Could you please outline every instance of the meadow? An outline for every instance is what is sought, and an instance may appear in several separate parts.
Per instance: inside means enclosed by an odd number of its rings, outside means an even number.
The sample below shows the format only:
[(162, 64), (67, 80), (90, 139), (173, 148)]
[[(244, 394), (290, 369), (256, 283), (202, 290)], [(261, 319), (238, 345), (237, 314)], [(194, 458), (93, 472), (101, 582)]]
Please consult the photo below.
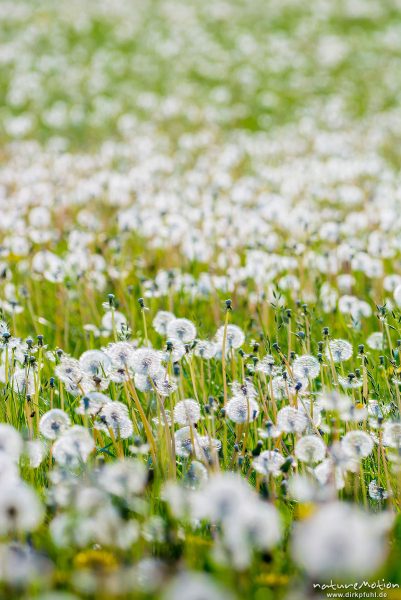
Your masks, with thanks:
[(306, 600), (333, 597), (401, 598), (401, 156), (401, 4), (399, 0), (185, 0), (1, 1), (0, 8), (0, 599), (11, 600)]

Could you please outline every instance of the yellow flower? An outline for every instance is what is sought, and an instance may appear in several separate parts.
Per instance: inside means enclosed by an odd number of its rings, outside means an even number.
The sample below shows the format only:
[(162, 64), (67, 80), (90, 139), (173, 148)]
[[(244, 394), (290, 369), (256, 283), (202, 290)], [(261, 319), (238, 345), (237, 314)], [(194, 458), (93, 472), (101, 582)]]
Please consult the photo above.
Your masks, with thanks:
[(296, 505), (295, 512), (295, 517), (300, 520), (302, 520), (310, 517), (315, 511), (315, 505), (311, 503), (301, 503)]
[(116, 569), (118, 565), (118, 561), (112, 553), (102, 550), (87, 550), (77, 554), (74, 559), (74, 564), (77, 569), (88, 569), (98, 571), (110, 571)]
[(288, 576), (279, 574), (271, 573), (265, 573), (256, 577), (256, 584), (272, 587), (278, 587), (287, 585), (289, 580)]

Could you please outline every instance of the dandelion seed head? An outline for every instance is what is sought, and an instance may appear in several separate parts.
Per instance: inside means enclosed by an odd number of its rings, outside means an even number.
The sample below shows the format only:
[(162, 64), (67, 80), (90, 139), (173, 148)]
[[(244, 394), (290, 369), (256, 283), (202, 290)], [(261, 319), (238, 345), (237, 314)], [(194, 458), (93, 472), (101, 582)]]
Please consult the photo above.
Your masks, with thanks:
[(295, 377), (301, 379), (314, 379), (319, 376), (320, 370), (320, 366), (319, 362), (315, 357), (308, 355), (304, 355), (295, 359), (292, 365), (292, 370)]
[(384, 424), (383, 435), (383, 444), (389, 447), (399, 449), (401, 448), (401, 423), (395, 422), (387, 422)]
[(74, 425), (59, 437), (57, 439), (53, 445), (52, 451), (52, 455), (57, 463), (62, 466), (75, 467), (87, 462), (89, 456), (95, 447), (93, 439), (88, 430), (84, 427), (78, 425)]
[(195, 326), (190, 320), (183, 318), (178, 318), (170, 321), (167, 325), (167, 337), (170, 338), (177, 339), (183, 343), (187, 343), (191, 342), (195, 339), (197, 331)]
[(208, 472), (205, 466), (199, 461), (193, 460), (190, 465), (185, 476), (184, 482), (184, 486), (192, 490), (196, 490), (200, 488), (205, 484), (208, 479)]
[(401, 283), (395, 287), (393, 294), (395, 303), (399, 308), (401, 305)]
[(323, 408), (328, 411), (334, 411), (345, 412), (349, 410), (351, 405), (351, 399), (346, 395), (338, 392), (334, 390), (324, 390), (320, 396), (320, 403)]
[(194, 451), (192, 440), (194, 435), (196, 437), (196, 431), (191, 437), (191, 430), (189, 426), (184, 426), (176, 431), (174, 435), (175, 439), (175, 447), (177, 456), (188, 457)]
[(200, 410), (200, 406), (198, 402), (192, 399), (186, 399), (177, 403), (174, 409), (174, 418), (177, 423), (181, 425), (188, 425), (197, 423), (199, 421), (201, 414)]
[(286, 406), (280, 410), (277, 415), (277, 425), (280, 430), (287, 433), (302, 433), (306, 428), (308, 424), (308, 420), (306, 414), (299, 410), (288, 406)]
[(257, 472), (265, 476), (272, 474), (276, 476), (280, 474), (280, 467), (284, 464), (285, 460), (284, 456), (280, 452), (276, 450), (272, 451), (267, 450), (260, 453), (260, 455), (253, 460), (252, 465), (253, 469)]
[(328, 341), (328, 346), (326, 350), (326, 357), (336, 363), (345, 361), (352, 357), (353, 351), (352, 345), (348, 341), (340, 339), (336, 339)]
[(40, 420), (39, 425), (39, 430), (42, 435), (47, 439), (54, 440), (66, 431), (70, 427), (71, 423), (70, 417), (66, 412), (60, 409), (52, 409), (43, 414)]
[(144, 489), (147, 478), (147, 472), (145, 467), (139, 460), (131, 459), (125, 459), (127, 460), (106, 464), (98, 474), (99, 481), (101, 488), (113, 495), (123, 498), (129, 498), (130, 496), (140, 494)]
[(386, 555), (386, 539), (385, 534), (390, 525), (376, 515), (365, 513), (359, 508), (346, 503), (334, 502), (322, 506), (310, 519), (297, 523), (292, 542), (292, 552), (294, 560), (313, 577), (363, 577), (375, 572), (382, 563)]
[(80, 400), (80, 404), (76, 409), (76, 413), (82, 415), (87, 414), (93, 416), (97, 415), (105, 404), (112, 402), (111, 398), (102, 393), (98, 392), (90, 392), (84, 396)]
[(38, 468), (42, 463), (46, 455), (47, 451), (47, 447), (45, 443), (41, 440), (28, 440), (25, 444), (25, 452), (29, 459), (29, 463), (32, 468)]
[(167, 336), (167, 328), (170, 322), (176, 318), (174, 314), (170, 312), (166, 311), (158, 311), (153, 320), (153, 326), (156, 332), (163, 336)]
[(106, 377), (110, 373), (112, 366), (111, 360), (107, 354), (99, 350), (89, 350), (84, 352), (81, 356), (79, 360), (79, 365), (83, 372), (91, 376), (95, 376)]
[(25, 533), (33, 531), (38, 528), (42, 521), (44, 512), (41, 503), (36, 494), (31, 488), (22, 482), (18, 482), (3, 486), (0, 494), (0, 534), (5, 535), (12, 533)]
[(79, 361), (67, 356), (63, 356), (61, 360), (59, 365), (56, 366), (55, 371), (56, 375), (59, 379), (65, 383), (79, 383), (83, 378), (83, 372), (80, 365)]
[(173, 362), (178, 362), (185, 356), (186, 352), (185, 344), (178, 339), (172, 339), (167, 340), (167, 350), (164, 354), (164, 360), (168, 361), (170, 360)]
[(19, 432), (12, 426), (6, 423), (0, 423), (0, 453), (5, 455), (13, 461), (18, 462), (23, 448), (23, 444), (21, 436)]
[(139, 348), (133, 352), (130, 358), (130, 365), (135, 374), (150, 376), (154, 375), (161, 369), (163, 356), (161, 352), (156, 350), (145, 348)]
[(389, 496), (388, 492), (377, 484), (376, 480), (371, 480), (368, 487), (369, 497), (373, 500), (378, 501), (382, 501), (388, 498)]
[(257, 417), (259, 413), (259, 407), (257, 402), (252, 398), (241, 396), (235, 396), (227, 403), (226, 410), (227, 417), (235, 423), (241, 424), (254, 421)]
[(195, 356), (206, 360), (210, 360), (215, 357), (216, 351), (216, 345), (211, 342), (207, 340), (197, 340), (196, 345), (194, 351)]
[(94, 422), (94, 428), (104, 432), (108, 435), (113, 434), (118, 439), (127, 439), (133, 434), (133, 426), (128, 414), (128, 409), (126, 405), (118, 401), (114, 401), (109, 403), (105, 403), (99, 413), (98, 413)]
[(275, 362), (273, 356), (268, 354), (262, 358), (262, 359), (257, 362), (255, 369), (258, 372), (264, 373), (264, 374), (269, 376), (273, 375), (275, 366)]
[(113, 332), (113, 326), (117, 332), (121, 332), (122, 330), (126, 329), (128, 324), (125, 316), (121, 312), (117, 311), (109, 311), (104, 314), (102, 321), (102, 326), (105, 331), (109, 333)]
[(113, 368), (118, 370), (125, 371), (129, 366), (131, 361), (132, 355), (135, 350), (134, 343), (121, 341), (122, 342), (117, 342), (111, 343), (103, 350), (108, 356), (111, 359)]
[(308, 463), (315, 463), (320, 462), (324, 459), (326, 452), (326, 447), (322, 439), (314, 435), (303, 436), (296, 444), (295, 449), (295, 455), (300, 461)]
[(226, 348), (227, 350), (240, 348), (244, 343), (245, 336), (241, 328), (236, 325), (232, 324), (228, 324), (226, 327), (222, 326), (217, 330), (216, 335), (216, 342), (221, 349), (223, 347), (223, 343), (225, 331), (226, 331)]
[(383, 332), (374, 332), (367, 338), (366, 343), (368, 347), (374, 350), (381, 350), (383, 349), (384, 337), (382, 333)]
[(353, 458), (360, 459), (367, 457), (373, 450), (374, 444), (373, 440), (369, 434), (363, 431), (350, 431), (344, 435), (341, 442), (344, 450), (349, 456)]

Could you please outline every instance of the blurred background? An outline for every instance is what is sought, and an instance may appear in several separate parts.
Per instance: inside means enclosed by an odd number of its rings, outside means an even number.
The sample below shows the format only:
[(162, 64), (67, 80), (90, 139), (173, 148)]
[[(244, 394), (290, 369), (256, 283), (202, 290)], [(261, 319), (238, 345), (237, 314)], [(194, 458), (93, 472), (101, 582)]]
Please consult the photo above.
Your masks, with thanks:
[(87, 147), (111, 137), (123, 136), (139, 122), (151, 122), (174, 139), (184, 132), (207, 126), (223, 131), (238, 128), (259, 131), (307, 118), (335, 124), (337, 119), (371, 116), (398, 109), (401, 85), (401, 2), (396, 0), (218, 0), (211, 2), (200, 0), (76, 0), (56, 2), (19, 0), (0, 4), (0, 51), (1, 137), (3, 141), (24, 138), (34, 138), (61, 148)]

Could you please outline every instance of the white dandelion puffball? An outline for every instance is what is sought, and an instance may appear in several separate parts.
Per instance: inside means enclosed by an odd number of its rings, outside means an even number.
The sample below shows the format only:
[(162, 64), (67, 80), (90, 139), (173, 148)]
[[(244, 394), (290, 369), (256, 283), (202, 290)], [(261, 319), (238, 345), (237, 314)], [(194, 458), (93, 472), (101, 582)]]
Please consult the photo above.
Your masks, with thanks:
[(359, 404), (357, 405), (351, 404), (348, 410), (341, 411), (340, 416), (345, 421), (356, 422), (361, 422), (365, 420), (368, 416), (368, 411), (366, 406)]
[(111, 360), (113, 368), (120, 371), (125, 371), (129, 366), (132, 354), (136, 350), (133, 344), (129, 342), (123, 341), (111, 343), (103, 350)]
[(352, 404), (351, 398), (344, 394), (338, 392), (334, 390), (325, 390), (320, 394), (319, 399), (320, 404), (323, 409), (330, 411), (337, 411), (341, 413), (349, 410)]
[(76, 383), (81, 381), (83, 377), (83, 372), (80, 365), (79, 361), (75, 359), (68, 356), (63, 356), (60, 362), (56, 367), (55, 372), (58, 378), (65, 383)]
[(154, 558), (145, 558), (136, 563), (134, 572), (135, 574), (135, 588), (139, 590), (141, 593), (148, 594), (156, 593), (162, 586), (165, 580), (166, 572), (166, 566), (161, 559)]
[(385, 276), (383, 280), (383, 286), (386, 291), (390, 292), (394, 292), (397, 287), (401, 285), (401, 276), (396, 274), (391, 274), (386, 276)]
[(383, 430), (383, 445), (393, 448), (400, 449), (401, 447), (401, 423), (397, 422), (385, 422)]
[(323, 494), (326, 493), (328, 498), (329, 497), (333, 498), (333, 488), (340, 490), (345, 487), (345, 482), (344, 475), (346, 474), (346, 470), (336, 465), (335, 461), (331, 458), (326, 458), (314, 468), (314, 473), (317, 481), (323, 487), (319, 489)]
[(12, 482), (8, 485), (2, 485), (0, 491), (0, 535), (5, 535), (12, 532), (30, 532), (36, 530), (42, 521), (44, 512), (41, 502), (35, 492), (27, 485), (21, 482)]
[(362, 387), (363, 386), (363, 382), (362, 380), (355, 377), (355, 376), (351, 375), (351, 376), (344, 377), (342, 376), (338, 376), (338, 381), (341, 387), (345, 389), (357, 389)]
[(16, 368), (12, 376), (12, 385), (15, 391), (23, 395), (33, 395), (35, 390), (34, 375), (32, 370), (28, 372), (25, 368)]
[(172, 320), (168, 323), (166, 332), (168, 337), (177, 339), (184, 343), (188, 343), (193, 341), (195, 339), (197, 331), (195, 326), (190, 320), (183, 318), (178, 318)]
[(104, 432), (111, 437), (111, 432), (116, 438), (127, 439), (133, 434), (133, 425), (128, 414), (128, 407), (124, 404), (118, 401), (111, 401), (113, 402), (107, 403), (103, 406), (94, 423), (94, 428)]
[(192, 399), (186, 399), (177, 403), (174, 409), (174, 418), (177, 423), (181, 425), (188, 425), (197, 423), (199, 421), (201, 414), (200, 410), (200, 406), (198, 402)]
[(39, 423), (39, 430), (42, 435), (48, 439), (54, 440), (58, 437), (69, 428), (71, 423), (69, 415), (64, 411), (60, 409), (51, 409), (42, 416)]
[(224, 541), (224, 545), (229, 549), (230, 563), (235, 569), (242, 570), (249, 566), (252, 560), (254, 550), (258, 550), (267, 551), (271, 549), (281, 540), (282, 534), (282, 526), (279, 512), (275, 506), (252, 498), (251, 502), (245, 503), (240, 507), (225, 516), (222, 523), (222, 529)]
[(257, 417), (259, 413), (259, 408), (258, 404), (254, 399), (240, 396), (234, 396), (227, 404), (226, 409), (226, 413), (228, 418), (232, 421), (236, 423), (241, 424), (254, 421)]
[(369, 484), (368, 488), (369, 496), (372, 499), (376, 501), (381, 501), (386, 499), (389, 497), (389, 493), (383, 488), (377, 485), (377, 484), (376, 480), (372, 480)]
[(304, 503), (310, 502), (315, 500), (318, 496), (318, 486), (316, 482), (311, 478), (304, 475), (295, 474), (290, 476), (288, 480), (288, 489), (289, 497), (297, 502)]
[(123, 498), (130, 497), (142, 493), (145, 487), (147, 479), (147, 470), (143, 463), (138, 460), (132, 459), (126, 459), (122, 461), (106, 464), (104, 468), (99, 472), (99, 482), (102, 488), (113, 495)]
[(134, 382), (136, 389), (137, 389), (142, 392), (152, 392), (154, 389), (153, 378), (152, 378), (147, 375), (134, 374)]
[(101, 376), (99, 377), (107, 376), (110, 372), (112, 368), (112, 362), (109, 356), (104, 352), (100, 350), (88, 350), (83, 353), (80, 357), (79, 362), (82, 371), (91, 376)]
[(226, 329), (226, 350), (235, 349), (240, 348), (243, 344), (245, 340), (245, 336), (241, 328), (237, 326), (232, 324), (228, 324), (227, 327), (222, 326), (217, 330), (216, 335), (216, 342), (221, 349), (223, 348), (224, 338), (224, 333)]
[(127, 327), (127, 320), (125, 316), (121, 312), (117, 311), (109, 311), (104, 314), (102, 321), (102, 325), (103, 329), (110, 333), (113, 331), (113, 324), (116, 331), (119, 332)]
[(163, 354), (159, 351), (147, 348), (139, 348), (132, 353), (130, 357), (130, 365), (135, 374), (147, 376), (151, 376), (157, 373), (161, 369), (162, 365)]
[(216, 352), (216, 345), (211, 342), (207, 340), (197, 340), (196, 345), (194, 351), (195, 356), (206, 360), (210, 360), (215, 356)]
[(161, 335), (166, 336), (167, 334), (167, 330), (168, 324), (172, 321), (176, 319), (175, 315), (173, 313), (166, 311), (158, 311), (153, 320), (152, 324), (155, 331)]
[(260, 453), (260, 455), (256, 457), (252, 463), (253, 469), (260, 474), (266, 476), (270, 474), (277, 475), (281, 474), (280, 467), (284, 464), (285, 460), (284, 456), (277, 450), (270, 451), (268, 450)]
[(398, 307), (401, 307), (401, 284), (399, 284), (394, 290), (394, 299)]
[[(0, 544), (0, 563), (2, 566), (2, 583), (6, 585), (10, 589), (23, 590), (32, 585), (48, 585), (51, 580), (53, 569), (53, 563), (39, 550), (37, 552), (29, 542), (25, 544), (16, 541), (9, 543), (4, 543)], [(50, 592), (41, 594), (41, 600), (79, 600), (75, 594), (66, 593), (66, 598), (64, 593), (60, 596), (60, 592)]]
[(41, 440), (28, 440), (25, 444), (25, 452), (29, 459), (29, 463), (32, 468), (38, 468), (42, 462), (46, 455), (47, 451), (47, 447), (45, 443)]
[(90, 392), (80, 399), (80, 404), (76, 409), (76, 413), (83, 415), (85, 414), (93, 416), (99, 413), (104, 405), (112, 402), (111, 398), (102, 393), (98, 392)]
[(23, 444), (21, 436), (19, 432), (12, 426), (8, 424), (4, 423), (0, 423), (0, 453), (4, 453), (7, 457), (13, 461), (18, 462), (20, 456), (23, 448)]
[(320, 370), (320, 364), (318, 360), (313, 356), (309, 355), (304, 355), (295, 359), (291, 367), (295, 377), (301, 379), (314, 379), (319, 376)]
[(300, 461), (308, 463), (315, 463), (320, 462), (324, 459), (326, 452), (326, 447), (322, 439), (315, 435), (309, 435), (303, 437), (296, 443), (295, 450), (295, 455)]
[(191, 436), (191, 428), (188, 426), (184, 426), (176, 431), (174, 435), (175, 441), (175, 448), (177, 456), (188, 457), (194, 450), (192, 442), (193, 438), (196, 446), (198, 440), (197, 439), (197, 433), (194, 429)]
[(166, 397), (173, 393), (177, 389), (177, 385), (175, 381), (167, 376), (167, 374), (161, 369), (152, 379), (153, 383), (155, 386), (158, 394), (163, 397)]
[(352, 357), (353, 351), (352, 345), (348, 341), (341, 339), (336, 339), (334, 340), (330, 340), (326, 349), (326, 357), (336, 363), (345, 361)]
[(215, 522), (221, 521), (227, 517), (229, 513), (238, 513), (238, 508), (253, 501), (255, 492), (246, 481), (238, 473), (228, 472), (220, 472), (211, 474), (207, 483), (193, 498), (194, 502), (193, 507), (193, 513), (196, 518), (209, 520)]
[(269, 354), (265, 355), (262, 359), (258, 361), (255, 367), (255, 371), (263, 373), (270, 376), (274, 373), (275, 362), (273, 356)]
[(74, 467), (86, 462), (89, 456), (95, 447), (93, 439), (89, 431), (84, 427), (78, 425), (74, 425), (55, 441), (52, 450), (52, 454), (56, 462), (61, 465), (64, 466)]
[(296, 381), (296, 382), (288, 377), (283, 377), (281, 374), (272, 378), (271, 382), (272, 388), (273, 393), (276, 400), (280, 400), (289, 399), (298, 395), (305, 395), (308, 387), (309, 381), (306, 379)]
[(277, 415), (277, 425), (280, 430), (286, 433), (302, 433), (306, 428), (308, 424), (308, 419), (304, 411), (297, 409), (292, 407), (286, 406), (279, 411)]
[(353, 458), (358, 459), (366, 458), (373, 451), (374, 443), (372, 437), (367, 433), (363, 431), (350, 431), (344, 435), (341, 442), (344, 452), (349, 456)]
[(307, 571), (310, 576), (322, 578), (344, 577), (362, 577), (373, 573), (379, 568), (386, 556), (388, 544), (386, 540), (386, 534), (392, 523), (392, 517), (388, 515), (373, 515), (349, 504), (337, 502), (333, 502), (322, 506), (311, 518), (295, 524), (292, 540), (292, 554), (296, 563)]
[(383, 349), (384, 337), (382, 332), (374, 332), (367, 338), (366, 343), (369, 348), (376, 350), (381, 350)]
[(200, 462), (196, 460), (193, 460), (190, 466), (185, 475), (184, 482), (184, 487), (194, 490), (200, 489), (207, 481), (209, 476), (207, 468)]
[(0, 454), (0, 482), (3, 486), (3, 484), (11, 485), (12, 482), (16, 483), (20, 481), (19, 476), (19, 468), (18, 461), (14, 460), (2, 451)]
[(167, 340), (167, 349), (164, 354), (164, 361), (178, 362), (185, 356), (186, 352), (185, 344), (181, 341), (177, 339), (174, 338)]
[(257, 396), (257, 391), (253, 383), (248, 379), (246, 379), (242, 382), (234, 381), (230, 384), (233, 394), (233, 396), (237, 397), (250, 398), (255, 399)]
[(368, 491), (369, 489), (369, 497), (373, 499), (371, 500), (375, 500), (379, 501), (382, 500), (386, 500), (389, 496), (388, 492), (383, 488), (377, 485), (376, 479), (372, 479), (372, 480), (369, 484)]
[(208, 463), (213, 452), (218, 452), (221, 447), (221, 442), (217, 439), (199, 435), (196, 429), (189, 426), (184, 426), (176, 431), (174, 435), (176, 452), (177, 456), (187, 457), (193, 454), (197, 459), (202, 460)]

